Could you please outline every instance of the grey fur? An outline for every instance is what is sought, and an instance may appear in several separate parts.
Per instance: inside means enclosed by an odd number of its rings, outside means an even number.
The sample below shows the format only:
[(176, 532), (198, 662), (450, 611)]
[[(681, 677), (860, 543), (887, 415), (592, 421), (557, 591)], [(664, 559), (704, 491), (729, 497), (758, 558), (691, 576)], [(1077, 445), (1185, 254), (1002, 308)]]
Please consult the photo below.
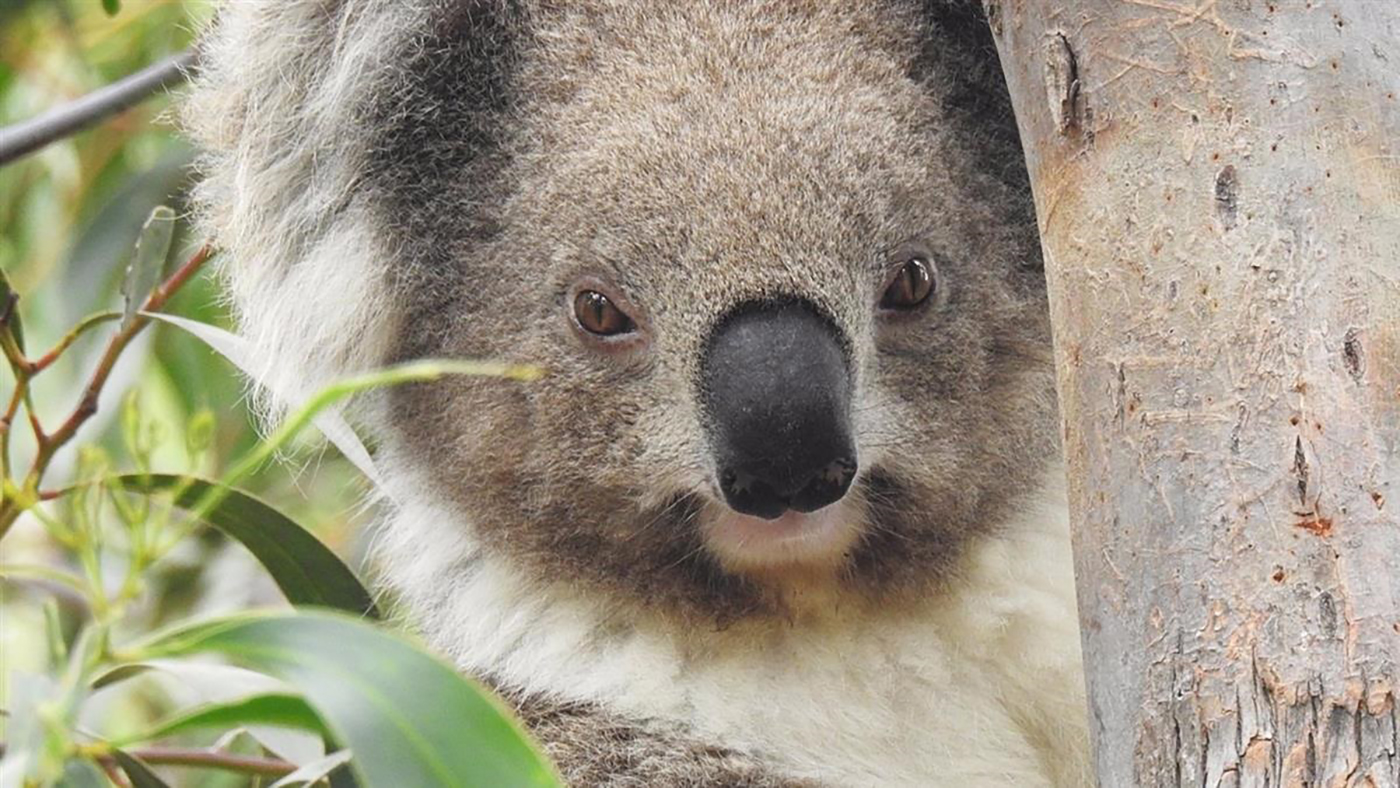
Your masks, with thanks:
[[(419, 356), (489, 358), (545, 365), (550, 375), (532, 384), (461, 378), (397, 389), (378, 405), (387, 453), (398, 467), (422, 477), (489, 553), (618, 610), (638, 610), (704, 628), (757, 619), (796, 620), (785, 579), (730, 571), (707, 550), (695, 523), (715, 504), (696, 392), (699, 349), (717, 318), (744, 300), (802, 297), (818, 305), (853, 342), (861, 452), (879, 462), (864, 468), (853, 494), (866, 501), (864, 534), (831, 581), (831, 597), (883, 607), (909, 604), (956, 589), (961, 555), (996, 532), (1057, 452), (1047, 316), (1028, 190), (1002, 83), (976, 2), (829, 3), (741, 0), (694, 3), (300, 0), (229, 3), (205, 39), (205, 67), (185, 115), (205, 153), (199, 201), (206, 225), (230, 254), (225, 268), (246, 330), (268, 359), (265, 374), (282, 391), (300, 391), (343, 371)], [(758, 760), (596, 708), (540, 701), (525, 688), (507, 688), (551, 751), (581, 785), (789, 785)], [(605, 282), (623, 296), (650, 338), (645, 350), (600, 355), (569, 327), (568, 294), (581, 276)], [(942, 277), (938, 306), (904, 320), (886, 320), (875, 313), (890, 254), (911, 241), (931, 248)], [(371, 262), (353, 271), (336, 251), (353, 247)]]
[(752, 756), (699, 742), (680, 731), (657, 730), (642, 723), (626, 721), (593, 706), (528, 696), (508, 696), (527, 726), (544, 744), (546, 752), (559, 766), (567, 785), (606, 788), (652, 788), (656, 786), (724, 786), (728, 788), (814, 788), (814, 782), (783, 777)]

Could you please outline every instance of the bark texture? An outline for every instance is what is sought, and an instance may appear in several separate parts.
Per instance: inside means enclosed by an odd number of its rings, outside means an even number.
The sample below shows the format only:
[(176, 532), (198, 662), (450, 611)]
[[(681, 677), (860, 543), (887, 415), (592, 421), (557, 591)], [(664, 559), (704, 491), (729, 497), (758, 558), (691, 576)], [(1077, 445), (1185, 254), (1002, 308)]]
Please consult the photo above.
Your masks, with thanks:
[(1400, 325), (1400, 0), (988, 0), (987, 8), (1015, 104), (1035, 193), (1051, 294), (1096, 761), (1103, 786), (1400, 786), (1400, 681)]

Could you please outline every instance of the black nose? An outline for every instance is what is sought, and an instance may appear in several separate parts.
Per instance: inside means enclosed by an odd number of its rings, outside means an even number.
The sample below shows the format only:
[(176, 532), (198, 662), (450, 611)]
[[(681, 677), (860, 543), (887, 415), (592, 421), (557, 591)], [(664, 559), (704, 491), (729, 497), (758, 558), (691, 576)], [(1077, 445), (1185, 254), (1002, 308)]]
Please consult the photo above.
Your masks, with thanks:
[(778, 302), (749, 303), (729, 313), (711, 334), (702, 362), (702, 397), (723, 496), (733, 510), (773, 520), (789, 509), (810, 513), (844, 497), (858, 468), (850, 423), (850, 372), (838, 329), (807, 302)]

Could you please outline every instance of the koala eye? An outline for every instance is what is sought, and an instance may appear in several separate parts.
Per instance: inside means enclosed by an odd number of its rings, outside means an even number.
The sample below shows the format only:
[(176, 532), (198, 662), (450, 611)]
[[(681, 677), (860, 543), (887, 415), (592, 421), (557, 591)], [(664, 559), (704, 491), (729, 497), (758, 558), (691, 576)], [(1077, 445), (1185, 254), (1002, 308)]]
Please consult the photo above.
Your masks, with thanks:
[(880, 300), (880, 306), (885, 309), (900, 311), (907, 311), (916, 308), (925, 302), (933, 293), (936, 287), (933, 263), (923, 256), (913, 256), (904, 262), (888, 285)]
[(579, 326), (591, 334), (607, 337), (630, 333), (636, 329), (635, 322), (614, 305), (608, 297), (599, 292), (591, 290), (585, 290), (578, 293), (574, 301), (574, 314)]

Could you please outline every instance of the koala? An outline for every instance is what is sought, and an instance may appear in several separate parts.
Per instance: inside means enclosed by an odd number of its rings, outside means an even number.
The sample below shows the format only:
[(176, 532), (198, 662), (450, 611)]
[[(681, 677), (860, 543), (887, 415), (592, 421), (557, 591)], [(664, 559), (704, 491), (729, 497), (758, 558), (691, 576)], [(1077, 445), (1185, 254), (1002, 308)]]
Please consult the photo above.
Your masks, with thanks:
[(1023, 159), (987, 23), (975, 0), (699, 0), (677, 4), (613, 0), (241, 0), (225, 4), (200, 40), (201, 65), (182, 118), (202, 150), (194, 202), (203, 227), (223, 251), (222, 269), (242, 330), (262, 361), (256, 377), (290, 397), (355, 371), (418, 358), (490, 359), (541, 367), (535, 382), (464, 376), (394, 388), (359, 404), (376, 437), (387, 508), (374, 550), (383, 580), (434, 649), (507, 699), (571, 784), (594, 786), (1079, 786), (1089, 781), (1084, 695), (1043, 272)]

